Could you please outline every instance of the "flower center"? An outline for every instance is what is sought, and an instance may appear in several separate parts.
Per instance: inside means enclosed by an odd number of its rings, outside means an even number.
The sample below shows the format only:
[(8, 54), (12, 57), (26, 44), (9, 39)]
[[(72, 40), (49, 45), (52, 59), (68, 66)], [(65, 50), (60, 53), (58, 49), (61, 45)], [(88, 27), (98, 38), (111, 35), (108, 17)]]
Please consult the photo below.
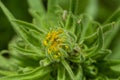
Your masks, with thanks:
[(61, 55), (60, 48), (66, 47), (67, 48), (69, 47), (66, 45), (64, 45), (66, 38), (64, 35), (64, 31), (61, 29), (57, 29), (59, 30), (53, 30), (47, 34), (47, 35), (43, 43), (47, 50), (47, 52), (49, 55), (53, 55), (53, 58), (56, 58), (61, 57), (62, 53)]

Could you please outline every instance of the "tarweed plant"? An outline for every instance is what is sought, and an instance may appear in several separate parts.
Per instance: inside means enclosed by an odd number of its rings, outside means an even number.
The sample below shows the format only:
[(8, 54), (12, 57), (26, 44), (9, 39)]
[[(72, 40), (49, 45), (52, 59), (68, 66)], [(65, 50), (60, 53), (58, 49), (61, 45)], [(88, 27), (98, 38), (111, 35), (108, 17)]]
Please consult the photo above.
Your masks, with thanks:
[[(79, 6), (79, 0), (69, 0), (69, 9), (65, 10), (59, 5), (59, 0), (48, 0), (47, 10), (45, 10), (41, 0), (28, 0), (28, 3), (30, 7), (29, 11), (33, 18), (33, 22), (31, 23), (30, 23), (16, 19), (12, 14), (4, 5), (1, 1), (0, 6), (2, 10), (12, 25), (14, 29), (17, 34), (9, 44), (8, 48), (10, 49), (1, 51), (0, 62), (0, 80), (119, 80), (120, 75), (120, 71), (113, 70), (113, 66), (120, 64), (120, 60), (110, 60), (106, 57), (111, 54), (115, 54), (110, 50), (106, 48), (110, 44), (111, 38), (112, 35), (113, 37), (115, 33), (111, 34), (112, 30), (117, 31), (120, 27), (120, 20), (115, 17), (119, 15), (120, 18), (120, 9), (117, 10), (105, 23), (106, 24), (101, 24), (93, 19), (91, 15), (92, 13), (88, 14), (89, 10), (88, 9), (88, 13), (80, 13), (78, 12)], [(9, 58), (6, 58), (1, 55), (7, 53), (10, 55)]]

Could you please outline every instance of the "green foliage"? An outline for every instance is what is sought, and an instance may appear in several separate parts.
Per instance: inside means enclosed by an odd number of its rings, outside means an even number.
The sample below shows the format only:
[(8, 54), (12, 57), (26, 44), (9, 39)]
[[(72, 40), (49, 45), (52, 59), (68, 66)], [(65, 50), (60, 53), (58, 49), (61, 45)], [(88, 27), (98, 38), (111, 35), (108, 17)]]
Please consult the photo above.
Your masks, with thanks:
[[(11, 40), (15, 33), (12, 27), (7, 19), (1, 9), (0, 10), (0, 37), (1, 35), (0, 42), (0, 50), (5, 49), (7, 49), (8, 44), (10, 40)], [(23, 4), (22, 5), (18, 3), (22, 2), (18, 0), (13, 0), (11, 1), (7, 0), (3, 0), (3, 2), (14, 15), (16, 18), (17, 16), (17, 19), (28, 21), (30, 22), (31, 21), (31, 17), (28, 13), (28, 9), (27, 11), (28, 7), (28, 6), (27, 4), (26, 6), (27, 2), (28, 1), (22, 0)], [(20, 6), (22, 7), (19, 7)]]
[[(81, 0), (75, 0), (66, 1), (68, 0), (64, 1), (69, 3), (69, 7), (61, 6), (62, 0), (48, 0), (47, 11), (42, 4), (42, 1), (37, 0), (33, 1), (34, 0), (28, 0), (28, 3), (30, 7), (30, 12), (33, 17), (33, 21), (32, 23), (24, 22), (26, 21), (17, 20), (10, 11), (6, 8), (2, 2), (0, 2), (0, 6), (2, 10), (12, 25), (17, 35), (9, 44), (9, 49), (6, 51), (1, 51), (0, 60), (1, 61), (0, 68), (0, 76), (1, 76), (0, 80), (112, 80), (114, 79), (119, 80), (120, 76), (120, 70), (116, 70), (115, 68), (120, 64), (120, 60), (117, 60), (109, 59), (108, 55), (113, 55), (112, 51), (108, 49), (107, 49), (113, 39), (113, 38), (118, 31), (120, 27), (120, 20), (119, 22), (120, 14), (120, 9), (117, 10), (105, 23), (106, 24), (101, 24), (98, 22), (94, 20), (96, 12), (92, 11), (93, 7), (97, 7), (95, 0), (91, 0), (89, 6), (85, 9), (85, 13), (83, 13), (79, 12), (79, 5)], [(6, 53), (10, 55), (7, 59), (1, 55)]]

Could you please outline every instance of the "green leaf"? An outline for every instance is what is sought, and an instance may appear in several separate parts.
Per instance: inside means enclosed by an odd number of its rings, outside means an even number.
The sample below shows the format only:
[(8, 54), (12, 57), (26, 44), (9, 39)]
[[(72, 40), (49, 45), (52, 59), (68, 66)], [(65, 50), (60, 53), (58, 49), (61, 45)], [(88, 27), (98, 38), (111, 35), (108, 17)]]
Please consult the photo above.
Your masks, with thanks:
[[(109, 41), (110, 39), (107, 39), (106, 37), (109, 37), (113, 35), (110, 35), (110, 33), (112, 33), (113, 30), (115, 30), (118, 27), (115, 27), (116, 24), (116, 22), (109, 23), (102, 26), (101, 26), (103, 33), (106, 36), (104, 37), (105, 39), (104, 40), (105, 42), (104, 42), (104, 45), (103, 45), (104, 49), (107, 44), (109, 43), (107, 41)], [(97, 35), (98, 32), (95, 32), (94, 30), (92, 34), (84, 38), (84, 41), (86, 44), (90, 45), (90, 46), (93, 45), (94, 42), (95, 42), (96, 39), (97, 39), (97, 36), (99, 36)], [(94, 26), (90, 27), (91, 29), (94, 29), (92, 28)], [(97, 24), (97, 23), (93, 23), (93, 24)], [(99, 27), (100, 25), (98, 24)], [(106, 40), (108, 40), (106, 41)]]
[(89, 16), (85, 14), (83, 14), (80, 16), (81, 22), (80, 21), (81, 26), (82, 30), (81, 29), (82, 33), (81, 31), (80, 41), (84, 40), (84, 39), (86, 36), (87, 31), (90, 26), (89, 25), (91, 20)]
[(10, 62), (14, 64), (15, 66), (16, 64), (18, 69), (18, 66), (25, 67), (30, 66), (34, 68), (34, 67), (39, 66), (39, 60), (42, 58), (39, 59), (38, 57), (37, 60), (35, 56), (35, 58), (33, 57), (29, 57), (31, 56), (24, 55), (20, 52), (16, 52), (18, 51), (14, 52), (16, 51), (12, 51)]
[[(111, 66), (111, 69), (115, 71), (120, 72), (120, 63), (116, 64), (118, 65)], [(119, 62), (120, 62), (120, 61), (119, 60)]]
[(113, 15), (109, 17), (105, 22), (106, 23), (113, 22), (114, 20), (114, 22), (119, 20), (120, 16), (120, 7), (112, 14)]
[(79, 4), (80, 0), (70, 0), (68, 4), (69, 4), (69, 12), (72, 12), (74, 14), (78, 14), (79, 12), (78, 8), (79, 10)]
[(83, 77), (83, 75), (84, 77), (82, 68), (79, 64), (78, 70), (77, 68), (77, 72), (75, 76), (75, 80), (84, 80)]
[(17, 74), (17, 73), (12, 71), (0, 70), (0, 75), (8, 76)]
[[(90, 2), (88, 1), (76, 0), (67, 0), (69, 1), (65, 3), (69, 6), (69, 12), (74, 13), (72, 14), (78, 15), (82, 12), (83, 12), (86, 7), (86, 3)], [(82, 1), (82, 6), (81, 4)]]
[(72, 80), (75, 80), (75, 76), (71, 68), (68, 63), (64, 60), (61, 61), (63, 65), (67, 71)]
[(20, 28), (18, 27), (15, 26), (19, 26), (15, 24), (10, 20), (15, 19), (14, 17), (10, 12), (4, 5), (0, 0), (0, 6), (4, 13), (7, 17), (10, 22), (13, 26), (14, 30), (15, 28), (16, 33), (20, 34)]
[(32, 24), (24, 21), (18, 20), (11, 20), (14, 22), (19, 25), (20, 25), (25, 28), (29, 29), (34, 30), (40, 33), (41, 34), (45, 32), (43, 31), (39, 28)]
[[(88, 26), (88, 27), (85, 31), (83, 38), (84, 42), (87, 46), (92, 47), (94, 44), (95, 46), (95, 43), (98, 37), (98, 30), (101, 25), (97, 22), (92, 20), (90, 20)], [(83, 31), (84, 29), (84, 27), (82, 26), (80, 27), (83, 27)], [(83, 34), (82, 32), (81, 34)], [(88, 17), (88, 19), (89, 19), (89, 18)]]
[(30, 44), (32, 44), (34, 48), (37, 48), (38, 50), (42, 48), (42, 42), (40, 41), (41, 40), (35, 37), (33, 36), (35, 35), (30, 34), (30, 32), (23, 28), (21, 28), (22, 34), (21, 32), (21, 36), (24, 36), (22, 38), (27, 42)]
[(101, 75), (98, 76), (94, 79), (97, 80), (114, 80), (109, 78), (108, 77), (101, 74)]
[(98, 39), (96, 49), (92, 51), (92, 52), (88, 54), (88, 57), (91, 57), (97, 55), (98, 51), (100, 51), (102, 49), (103, 45), (103, 33), (101, 28), (99, 28), (98, 31)]
[(73, 25), (73, 21), (72, 14), (70, 12), (67, 16), (66, 23), (65, 21), (65, 26), (66, 30), (70, 31), (74, 30), (72, 26)]
[[(120, 70), (119, 70), (120, 60), (102, 60), (102, 61), (99, 61), (96, 63), (97, 64), (97, 66), (100, 70), (99, 70), (99, 73), (103, 74), (104, 75), (108, 76), (110, 78), (116, 79), (116, 78), (120, 77)], [(115, 70), (114, 68), (116, 68)], [(116, 66), (116, 67), (115, 67)], [(118, 67), (118, 68), (117, 67)]]
[(98, 8), (98, 1), (96, 0), (88, 0), (89, 3), (88, 4), (86, 9), (86, 13), (94, 18), (96, 17)]
[(40, 13), (40, 15), (44, 15), (45, 14), (45, 10), (43, 4), (42, 5), (42, 0), (34, 0), (36, 1), (31, 0), (27, 0), (27, 1), (29, 5), (30, 9), (34, 10)]
[[(10, 60), (9, 60), (11, 63), (15, 65), (19, 65), (17, 66), (18, 69), (18, 66), (22, 66), (23, 67), (23, 66), (26, 67), (27, 66), (35, 67), (39, 65), (39, 61), (42, 58), (40, 57), (41, 55), (37, 51), (33, 49), (32, 52), (33, 52), (33, 50), (34, 50), (34, 56), (31, 56), (31, 53), (28, 53), (28, 55), (27, 55), (27, 52), (29, 52), (29, 49), (27, 49), (27, 51), (24, 52), (23, 53), (24, 49), (22, 47), (20, 47), (20, 50), (19, 49), (17, 49), (15, 47), (16, 46), (16, 42), (15, 42), (16, 40), (12, 40), (12, 42), (9, 44), (9, 51), (10, 51), (10, 55), (11, 55)], [(39, 55), (35, 56), (36, 53), (38, 53)], [(21, 48), (23, 49), (21, 50)], [(28, 56), (28, 55), (30, 55)], [(18, 48), (18, 47), (17, 47)], [(30, 51), (31, 52), (31, 51)], [(26, 55), (25, 54), (26, 54)], [(40, 55), (40, 56), (39, 55)], [(39, 58), (38, 58), (39, 57)]]
[(103, 63), (104, 65), (111, 66), (119, 65), (120, 64), (120, 60), (105, 60)]
[[(0, 5), (5, 15), (6, 15), (10, 22), (13, 26), (13, 27), (18, 35), (22, 37), (25, 41), (31, 44), (32, 44), (35, 49), (38, 47), (38, 48), (41, 47), (41, 44), (40, 40), (37, 39), (26, 30), (22, 27), (21, 29), (21, 25), (17, 24), (11, 20), (15, 20), (14, 16), (10, 13), (10, 11), (6, 8), (2, 2), (0, 2)], [(40, 44), (38, 44), (39, 42)]]
[(12, 64), (8, 62), (9, 60), (5, 58), (0, 55), (0, 68), (9, 70), (13, 70), (15, 68), (11, 65)]
[(45, 66), (47, 67), (39, 67), (30, 72), (23, 74), (22, 74), (11, 76), (0, 78), (0, 80), (34, 80), (42, 78), (42, 77), (50, 72), (51, 72), (52, 68), (51, 70), (51, 67)]
[(74, 8), (73, 10), (73, 0), (70, 0), (69, 3), (69, 11), (72, 12), (73, 12)]
[(73, 56), (69, 57), (69, 60), (72, 62), (76, 63), (80, 63), (84, 60), (80, 59), (83, 57), (80, 55), (76, 55), (78, 56)]
[(57, 72), (58, 76), (57, 74), (57, 80), (66, 80), (66, 73), (65, 75), (66, 72), (64, 67), (60, 64), (59, 64)]
[(14, 46), (15, 49), (14, 50), (19, 53), (23, 55), (27, 56), (34, 59), (40, 59), (44, 57), (46, 56), (41, 53), (41, 55), (35, 52), (36, 51), (29, 50), (16, 46)]
[(76, 25), (75, 30), (75, 32), (74, 30), (76, 37), (77, 35), (77, 44), (80, 40), (82, 30), (82, 28), (80, 24), (81, 24), (81, 19), (79, 19)]
[(115, 37), (112, 41), (111, 46), (110, 44), (111, 51), (112, 49), (113, 55), (112, 53), (109, 57), (109, 59), (118, 59), (119, 61), (120, 57), (120, 34), (119, 36), (120, 32), (120, 29), (119, 31)]
[(107, 65), (105, 66), (101, 64), (100, 63), (99, 69), (100, 69), (99, 73), (103, 74), (101, 75), (105, 75), (109, 78), (112, 78), (112, 80), (120, 77), (120, 72), (118, 71), (113, 70), (108, 66)]
[(91, 78), (97, 76), (98, 72), (98, 68), (96, 66), (92, 65), (87, 65), (89, 66), (85, 66), (84, 71), (85, 75)]
[[(111, 22), (113, 23), (109, 23), (101, 26), (103, 33), (104, 34), (105, 34), (112, 31), (115, 27), (116, 22)], [(92, 34), (84, 38), (85, 40), (90, 41), (92, 38), (93, 40), (97, 38), (97, 32), (94, 31)], [(93, 24), (95, 24), (99, 26), (101, 25), (93, 21)], [(92, 25), (92, 27), (93, 27), (93, 26)]]
[(104, 59), (102, 60), (106, 59), (107, 56), (112, 53), (111, 50), (104, 49), (106, 50), (100, 50), (96, 55), (92, 56), (92, 60), (93, 59), (99, 60)]
[(73, 0), (74, 3), (75, 1), (76, 6), (75, 4), (74, 14), (79, 14), (79, 9), (78, 11), (79, 7), (80, 0)]
[(48, 21), (46, 24), (46, 16), (48, 19), (48, 16), (47, 15), (43, 16), (40, 15), (37, 11), (30, 9), (29, 11), (33, 17), (33, 24), (37, 26), (36, 27), (40, 28), (40, 31), (42, 28), (42, 31), (47, 31), (47, 29), (45, 29), (49, 27), (47, 27)]
[(42, 66), (46, 66), (50, 64), (51, 63), (50, 59), (46, 58), (41, 60), (40, 61), (40, 65)]
[(103, 44), (103, 33), (101, 28), (99, 28), (98, 33), (98, 45), (95, 51), (96, 52), (98, 52), (101, 48), (102, 50)]
[(104, 46), (102, 47), (107, 48), (108, 48), (115, 36), (118, 32), (120, 29), (120, 20), (118, 21), (114, 24), (114, 29), (110, 32), (106, 34), (104, 38), (105, 38), (104, 41)]
[(58, 6), (58, 0), (48, 0), (47, 9), (48, 13), (53, 13), (54, 14), (56, 10), (57, 4)]
[(114, 29), (115, 28), (114, 24), (115, 26), (116, 22), (111, 22), (113, 23), (109, 23), (102, 26), (103, 33), (109, 32), (110, 31)]

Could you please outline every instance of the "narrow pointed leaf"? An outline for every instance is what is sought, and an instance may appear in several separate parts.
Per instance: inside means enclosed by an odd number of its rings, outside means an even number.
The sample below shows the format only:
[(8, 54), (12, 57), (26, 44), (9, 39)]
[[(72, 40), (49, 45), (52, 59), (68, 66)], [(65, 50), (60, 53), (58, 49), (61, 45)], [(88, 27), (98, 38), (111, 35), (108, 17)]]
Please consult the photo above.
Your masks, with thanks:
[(105, 35), (105, 37), (104, 46), (102, 47), (107, 48), (108, 48), (115, 36), (118, 32), (120, 29), (120, 19), (119, 22), (118, 20), (114, 26), (114, 29), (112, 31)]
[(102, 49), (103, 45), (103, 33), (101, 28), (99, 28), (98, 31), (98, 38), (97, 45), (96, 49), (91, 52), (88, 56), (89, 57), (91, 57), (97, 55), (98, 51)]
[(0, 70), (0, 75), (8, 76), (18, 74), (16, 72), (10, 71)]
[[(35, 47), (39, 47), (37, 46), (41, 47), (40, 46), (41, 42), (29, 33), (26, 31), (24, 30), (26, 29), (21, 28), (21, 25), (17, 24), (11, 20), (15, 20), (14, 16), (10, 13), (10, 11), (6, 8), (2, 2), (0, 2), (0, 5), (5, 15), (6, 15), (10, 22), (13, 26), (14, 30), (15, 28), (16, 34), (17, 32), (19, 36), (20, 36), (26, 41), (31, 44)], [(40, 44), (38, 44), (39, 42)], [(31, 42), (31, 40), (32, 40), (32, 41)]]
[(42, 77), (50, 72), (51, 72), (51, 71), (50, 67), (46, 66), (48, 67), (39, 67), (30, 72), (23, 74), (22, 74), (11, 76), (1, 78), (0, 80), (34, 80), (42, 78)]
[(62, 63), (65, 68), (70, 76), (72, 80), (75, 80), (75, 76), (71, 68), (68, 63), (64, 60), (62, 60)]
[(29, 50), (21, 48), (22, 47), (14, 46), (16, 52), (21, 53), (19, 54), (26, 55), (27, 56), (35, 59), (39, 59), (44, 57), (46, 56), (41, 53), (41, 55), (38, 54), (34, 51)]
[(21, 25), (21, 26), (29, 29), (34, 30), (40, 33), (44, 33), (43, 32), (42, 30), (39, 29), (41, 28), (39, 28), (34, 25), (30, 23), (19, 20), (11, 20), (14, 22), (19, 25)]
[(109, 23), (102, 26), (103, 33), (105, 33), (114, 29), (115, 28), (114, 24), (115, 26), (116, 22), (111, 22), (113, 23)]
[(76, 79), (74, 80), (83, 80), (83, 75), (84, 77), (83, 73), (82, 68), (80, 65), (78, 68), (77, 74), (75, 76)]
[(57, 80), (66, 80), (66, 76), (65, 72), (66, 72), (64, 67), (61, 65), (58, 66), (58, 72), (57, 70), (58, 74), (57, 72), (58, 76), (57, 74)]
[(105, 22), (106, 23), (118, 21), (120, 17), (120, 7), (112, 14), (113, 15), (109, 17)]
[(112, 53), (110, 50), (100, 50), (96, 55), (92, 56), (92, 59), (100, 60), (103, 59), (104, 60), (108, 55)]

